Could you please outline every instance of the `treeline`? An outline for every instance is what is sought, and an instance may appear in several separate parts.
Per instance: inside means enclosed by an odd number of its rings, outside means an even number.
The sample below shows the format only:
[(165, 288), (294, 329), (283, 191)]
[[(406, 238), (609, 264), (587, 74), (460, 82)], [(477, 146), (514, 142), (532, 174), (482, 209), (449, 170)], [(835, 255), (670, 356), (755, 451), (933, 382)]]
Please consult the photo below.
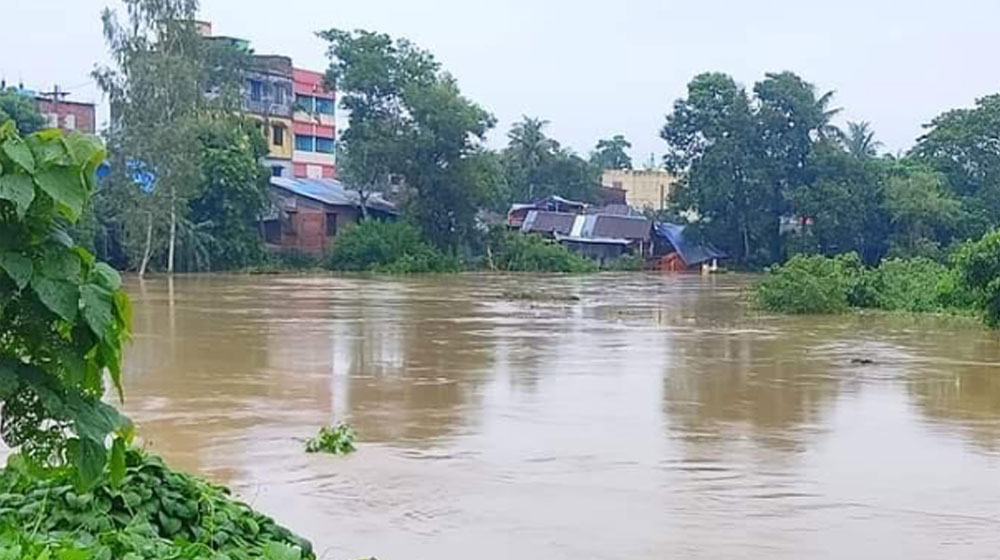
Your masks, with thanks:
[(840, 110), (832, 107), (832, 92), (819, 94), (814, 86), (790, 72), (768, 74), (748, 91), (724, 73), (699, 74), (689, 85), (687, 96), (676, 102), (660, 134), (670, 148), (664, 161), (681, 179), (673, 195), (674, 211), (687, 211), (697, 229), (711, 242), (728, 252), (741, 266), (758, 267), (779, 263), (796, 254), (834, 255), (854, 251), (871, 266), (888, 257), (924, 257), (942, 261), (964, 240), (980, 238), (1000, 221), (1000, 95), (983, 98), (971, 109), (956, 109), (933, 119), (910, 152), (896, 156), (876, 154), (880, 146), (868, 122), (852, 123), (843, 131), (831, 123)]

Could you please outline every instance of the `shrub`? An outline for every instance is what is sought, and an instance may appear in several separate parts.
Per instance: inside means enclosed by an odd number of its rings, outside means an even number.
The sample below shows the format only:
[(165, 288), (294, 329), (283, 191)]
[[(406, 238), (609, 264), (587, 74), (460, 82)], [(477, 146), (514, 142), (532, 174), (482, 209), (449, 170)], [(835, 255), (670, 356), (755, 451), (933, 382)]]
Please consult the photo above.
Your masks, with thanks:
[(356, 449), (354, 444), (356, 437), (354, 430), (347, 424), (341, 423), (334, 427), (325, 426), (320, 429), (318, 436), (307, 441), (306, 446), (306, 452), (311, 453), (325, 453), (339, 455), (345, 455), (354, 452)]
[(320, 260), (316, 255), (297, 249), (283, 249), (272, 252), (270, 256), (270, 266), (279, 270), (294, 271), (312, 270), (320, 267)]
[(441, 252), (424, 241), (418, 229), (407, 223), (369, 220), (345, 230), (337, 239), (327, 258), (327, 267), (332, 270), (341, 271), (394, 273), (401, 274), (437, 272), (452, 272), (461, 269), (458, 260)]
[(857, 257), (832, 258), (815, 255), (811, 256), (797, 255), (784, 264), (774, 267), (766, 278), (754, 287), (754, 300), (760, 306), (769, 310), (800, 314), (840, 313), (849, 310), (848, 295), (857, 283), (853, 262)]
[(81, 492), (74, 488), (71, 478), (65, 474), (39, 479), (12, 467), (0, 472), (0, 558), (7, 558), (1, 552), (20, 548), (20, 554), (12, 558), (43, 558), (46, 549), (52, 558), (132, 558), (136, 559), (187, 558), (208, 558), (289, 560), (314, 558), (309, 543), (276, 524), (271, 519), (232, 499), (226, 489), (171, 470), (158, 459), (135, 449), (125, 453), (126, 471), (121, 483), (115, 484), (105, 476), (91, 491)]
[(1000, 327), (1000, 230), (994, 230), (977, 241), (968, 243), (960, 249), (956, 257), (956, 264), (961, 284), (969, 293), (968, 298), (973, 300), (984, 314), (984, 320), (992, 327)]
[(493, 266), (496, 270), (518, 272), (552, 272), (575, 273), (593, 272), (598, 268), (595, 262), (570, 251), (559, 244), (536, 235), (524, 235), (503, 230), (495, 230), (490, 234), (489, 249)]
[(871, 282), (875, 295), (872, 307), (888, 310), (915, 312), (934, 312), (941, 311), (949, 307), (950, 292), (954, 290), (951, 271), (943, 265), (927, 258), (918, 257), (911, 259), (892, 259), (882, 262), (880, 266), (869, 273), (872, 278)]

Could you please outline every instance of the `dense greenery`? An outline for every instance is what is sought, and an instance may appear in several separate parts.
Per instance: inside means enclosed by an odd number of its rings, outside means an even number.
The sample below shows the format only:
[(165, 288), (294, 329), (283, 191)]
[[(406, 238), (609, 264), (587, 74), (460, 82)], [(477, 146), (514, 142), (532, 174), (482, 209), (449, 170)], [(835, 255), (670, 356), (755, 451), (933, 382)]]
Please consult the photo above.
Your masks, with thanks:
[(355, 444), (356, 435), (353, 429), (348, 424), (340, 423), (335, 427), (325, 426), (321, 428), (317, 436), (308, 440), (305, 447), (307, 453), (324, 453), (338, 455), (345, 455), (356, 451)]
[(632, 169), (633, 166), (631, 158), (626, 151), (631, 148), (632, 144), (627, 141), (623, 135), (616, 135), (612, 138), (599, 140), (594, 151), (591, 154), (590, 160), (592, 164), (603, 170), (621, 170)]
[(337, 239), (328, 256), (327, 265), (331, 270), (340, 271), (402, 273), (416, 273), (457, 271), (459, 267), (457, 260), (440, 251), (423, 240), (420, 230), (408, 223), (368, 220), (345, 230)]
[(297, 560), (313, 557), (309, 544), (246, 505), (233, 500), (226, 489), (171, 470), (158, 459), (130, 449), (125, 455), (125, 473), (118, 482), (103, 477), (95, 488), (81, 493), (66, 474), (40, 479), (11, 467), (0, 473), (0, 558), (26, 559), (53, 558), (124, 558), (132, 560), (190, 559), (247, 560)]
[(130, 424), (111, 407), (101, 402), (106, 371), (121, 394), (121, 348), (129, 335), (131, 311), (117, 272), (74, 244), (65, 231), (79, 216), (94, 189), (94, 174), (105, 153), (96, 139), (77, 134), (65, 137), (54, 128), (21, 138), (10, 121), (0, 125), (0, 399), (3, 403), (0, 437), (34, 466), (48, 468), (75, 467), (79, 486), (91, 485), (108, 461), (107, 437), (117, 434), (112, 461), (115, 472), (120, 472), (124, 440), (130, 432)]
[[(547, 196), (556, 195), (575, 200), (590, 202), (595, 201), (595, 190), (600, 181), (600, 167), (580, 157), (544, 133), (548, 121), (527, 116), (514, 124), (508, 134), (508, 144), (502, 152), (505, 186), (504, 196), (500, 200), (504, 210), (510, 202), (534, 201)], [(620, 144), (608, 147), (610, 157), (621, 157), (612, 152), (622, 148)]]
[(523, 235), (498, 228), (490, 232), (488, 243), (488, 264), (492, 270), (519, 272), (553, 272), (574, 273), (591, 272), (597, 270), (597, 263), (570, 251), (557, 243), (535, 235)]
[(37, 131), (45, 127), (46, 122), (39, 110), (35, 99), (16, 88), (8, 88), (0, 90), (0, 125), (10, 120), (14, 122), (19, 132), (23, 134), (29, 134)]
[(966, 297), (982, 309), (985, 321), (992, 327), (1000, 327), (1000, 230), (994, 230), (975, 242), (967, 244), (960, 250), (956, 258), (960, 278), (970, 292)]
[[(248, 56), (223, 42), (203, 40), (196, 30), (197, 0), (129, 0), (125, 2), (127, 21), (121, 23), (110, 8), (103, 13), (104, 32), (113, 65), (95, 71), (96, 80), (110, 100), (112, 119), (106, 134), (112, 171), (95, 206), (100, 223), (119, 254), (110, 255), (119, 266), (137, 269), (142, 274), (152, 266), (162, 266), (168, 271), (184, 268), (197, 270), (209, 267), (213, 253), (220, 265), (243, 265), (249, 257), (241, 227), (229, 232), (236, 216), (251, 215), (260, 209), (259, 197), (234, 193), (234, 189), (258, 190), (258, 142), (247, 137), (258, 134), (230, 116), (241, 104), (242, 77), (248, 65)], [(231, 263), (226, 262), (229, 248), (238, 250)], [(219, 225), (210, 225), (204, 214), (211, 211), (210, 220), (220, 220)], [(225, 186), (225, 194), (205, 192)], [(248, 202), (244, 209), (232, 205)]]

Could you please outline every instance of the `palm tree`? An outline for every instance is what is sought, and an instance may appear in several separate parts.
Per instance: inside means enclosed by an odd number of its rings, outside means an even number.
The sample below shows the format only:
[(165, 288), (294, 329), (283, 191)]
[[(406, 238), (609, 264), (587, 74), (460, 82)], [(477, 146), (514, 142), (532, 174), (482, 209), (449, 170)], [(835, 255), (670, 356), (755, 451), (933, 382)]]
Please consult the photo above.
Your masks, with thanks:
[(508, 134), (509, 141), (505, 153), (522, 171), (527, 182), (527, 193), (529, 199), (533, 199), (537, 173), (543, 162), (559, 149), (559, 143), (545, 135), (544, 129), (549, 123), (545, 120), (524, 116), (521, 121), (514, 124)]
[(848, 130), (843, 139), (844, 146), (850, 154), (858, 158), (863, 158), (875, 156), (882, 143), (875, 139), (875, 134), (871, 127), (870, 123), (866, 121), (854, 122), (847, 122)]
[(831, 108), (829, 107), (835, 93), (834, 91), (828, 91), (816, 100), (815, 107), (821, 119), (817, 131), (818, 136), (820, 141), (843, 141), (844, 135), (843, 131), (831, 122), (842, 110), (842, 108)]

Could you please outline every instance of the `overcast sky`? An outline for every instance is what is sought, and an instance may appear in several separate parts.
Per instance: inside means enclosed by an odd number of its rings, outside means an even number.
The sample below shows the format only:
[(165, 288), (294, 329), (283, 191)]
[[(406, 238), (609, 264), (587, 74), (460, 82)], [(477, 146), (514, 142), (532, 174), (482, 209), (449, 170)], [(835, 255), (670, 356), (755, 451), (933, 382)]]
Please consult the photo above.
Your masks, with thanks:
[[(202, 0), (202, 18), (214, 22), (215, 33), (250, 38), (257, 53), (289, 54), (298, 67), (325, 69), (324, 45), (312, 32), (330, 27), (371, 29), (407, 37), (432, 52), (459, 81), (464, 93), (500, 118), (491, 142), (499, 147), (511, 122), (526, 114), (550, 120), (549, 134), (580, 153), (588, 153), (599, 138), (622, 133), (634, 144), (633, 156), (638, 162), (664, 150), (657, 133), (669, 108), (695, 74), (705, 71), (725, 71), (749, 87), (767, 71), (793, 70), (825, 91), (836, 90), (836, 105), (844, 108), (844, 119), (871, 121), (888, 151), (907, 149), (921, 132), (921, 125), (948, 108), (972, 105), (976, 97), (1000, 90), (1000, 31), (1000, 0), (843, 0), (820, 2), (805, 0), (603, 0), (496, 0), (481, 2), (466, 0), (285, 0), (264, 2), (244, 0)], [(4, 23), (0, 39), (0, 75), (35, 89), (59, 84), (82, 100), (103, 101), (88, 72), (106, 57), (98, 14), (110, 0), (0, 0)]]

